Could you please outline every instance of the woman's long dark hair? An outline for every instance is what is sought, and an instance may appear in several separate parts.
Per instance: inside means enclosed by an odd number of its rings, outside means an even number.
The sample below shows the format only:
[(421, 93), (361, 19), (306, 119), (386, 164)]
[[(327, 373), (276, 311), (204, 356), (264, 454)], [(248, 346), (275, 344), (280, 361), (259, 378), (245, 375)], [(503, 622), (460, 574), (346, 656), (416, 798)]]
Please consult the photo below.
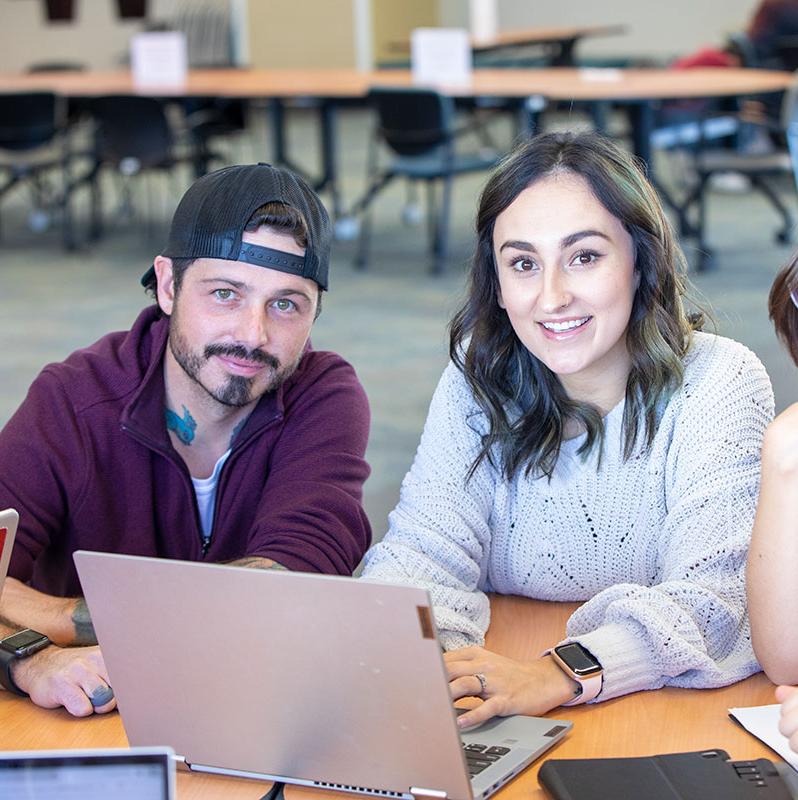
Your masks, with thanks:
[(690, 323), (684, 307), (686, 264), (655, 192), (632, 156), (604, 137), (591, 133), (557, 133), (535, 136), (510, 154), (491, 176), (481, 195), (476, 223), (478, 240), (472, 263), (467, 299), (450, 324), (450, 357), (463, 373), (490, 425), (470, 473), (485, 459), (510, 479), (522, 468), (526, 474), (553, 475), (568, 420), (576, 421), (587, 434), (578, 454), (586, 455), (603, 442), (603, 419), (598, 407), (570, 399), (556, 375), (526, 349), (516, 335), (505, 312), (499, 305), (497, 268), (492, 240), (496, 219), (522, 191), (544, 177), (563, 171), (585, 178), (597, 200), (620, 221), (632, 238), (638, 283), (626, 337), (632, 364), (626, 387), (624, 417), (624, 459), (631, 457), (640, 432), (649, 448), (656, 430), (658, 409), (683, 382), (683, 358), (690, 346), (692, 330), (701, 323)]

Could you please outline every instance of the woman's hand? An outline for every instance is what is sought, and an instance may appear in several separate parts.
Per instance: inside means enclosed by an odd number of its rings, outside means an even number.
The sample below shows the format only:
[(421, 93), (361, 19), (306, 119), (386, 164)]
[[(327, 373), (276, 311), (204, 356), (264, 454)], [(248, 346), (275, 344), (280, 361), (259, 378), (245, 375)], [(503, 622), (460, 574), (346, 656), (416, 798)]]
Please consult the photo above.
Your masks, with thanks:
[(788, 738), (790, 747), (793, 751), (798, 753), (798, 687), (790, 686), (779, 686), (776, 691), (776, 699), (782, 704), (781, 711), (781, 719), (779, 725), (779, 729), (782, 734)]
[(484, 701), (481, 705), (458, 717), (458, 725), (463, 728), (475, 726), (497, 716), (506, 716), (514, 714), (539, 715), (573, 698), (579, 685), (567, 676), (548, 655), (529, 662), (521, 662), (497, 654), (480, 647), (470, 647), (444, 653), (444, 659), (448, 670), (451, 694), (454, 700), (469, 696), (481, 697)]

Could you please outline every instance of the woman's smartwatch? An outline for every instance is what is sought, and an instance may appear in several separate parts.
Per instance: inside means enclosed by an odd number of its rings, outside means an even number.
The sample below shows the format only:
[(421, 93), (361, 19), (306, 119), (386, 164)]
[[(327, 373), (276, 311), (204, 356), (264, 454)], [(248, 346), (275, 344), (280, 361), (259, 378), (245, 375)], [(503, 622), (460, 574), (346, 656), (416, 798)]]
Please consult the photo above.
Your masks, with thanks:
[(561, 705), (567, 706), (579, 705), (594, 699), (601, 691), (603, 679), (603, 671), (600, 663), (587, 649), (578, 642), (568, 642), (559, 645), (547, 652), (558, 666), (573, 680), (579, 684), (576, 696), (571, 700)]
[(20, 696), (27, 697), (28, 695), (17, 687), (11, 675), (11, 668), (17, 662), (30, 656), (48, 646), (51, 642), (47, 636), (31, 629), (25, 629), (0, 640), (0, 684), (7, 690)]

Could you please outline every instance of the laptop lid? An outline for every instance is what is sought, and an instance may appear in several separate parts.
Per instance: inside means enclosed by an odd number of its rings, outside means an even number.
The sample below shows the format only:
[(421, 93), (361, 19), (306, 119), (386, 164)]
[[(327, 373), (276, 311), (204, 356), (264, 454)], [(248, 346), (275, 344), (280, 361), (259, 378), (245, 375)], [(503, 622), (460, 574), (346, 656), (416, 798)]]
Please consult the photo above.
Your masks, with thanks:
[(133, 748), (125, 750), (84, 750), (13, 752), (0, 752), (0, 798), (35, 798), (39, 800), (63, 800), (68, 797), (83, 800), (107, 800), (110, 796), (116, 800), (175, 800), (175, 766), (174, 753), (169, 747), (153, 748)]
[[(467, 800), (472, 794), (441, 653), (432, 622), (429, 593), (422, 589), (334, 577), (78, 551), (74, 557), (129, 741), (136, 745), (167, 743), (195, 770), (247, 775), (318, 787), (409, 798), (427, 793)], [(515, 717), (509, 734), (496, 724), (478, 730), (498, 728), (493, 741), (517, 743), (525, 722), (535, 726), (534, 744), (521, 746), (523, 766), (563, 735), (569, 724)], [(492, 772), (493, 766), (479, 777), (491, 783), (481, 795), (507, 778)]]
[(2, 592), (3, 584), (6, 577), (18, 523), (18, 513), (12, 509), (0, 510), (0, 595)]

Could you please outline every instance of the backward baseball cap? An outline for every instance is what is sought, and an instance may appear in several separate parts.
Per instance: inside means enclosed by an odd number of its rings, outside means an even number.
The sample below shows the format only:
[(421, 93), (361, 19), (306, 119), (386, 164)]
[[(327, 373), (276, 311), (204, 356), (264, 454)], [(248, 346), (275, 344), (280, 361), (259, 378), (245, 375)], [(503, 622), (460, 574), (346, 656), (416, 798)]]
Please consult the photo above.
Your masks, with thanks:
[[(171, 258), (215, 258), (244, 262), (312, 279), (325, 291), (328, 287), (328, 273), (333, 235), (329, 215), (317, 195), (303, 179), (289, 170), (263, 163), (231, 166), (206, 174), (191, 185), (180, 201), (172, 219), (168, 243), (161, 255)], [(304, 219), (307, 231), (307, 244), (304, 256), (242, 242), (242, 236), (249, 220), (258, 208), (270, 202), (278, 202), (297, 210)], [(154, 276), (154, 267), (150, 267), (141, 280), (142, 285), (149, 286)]]

